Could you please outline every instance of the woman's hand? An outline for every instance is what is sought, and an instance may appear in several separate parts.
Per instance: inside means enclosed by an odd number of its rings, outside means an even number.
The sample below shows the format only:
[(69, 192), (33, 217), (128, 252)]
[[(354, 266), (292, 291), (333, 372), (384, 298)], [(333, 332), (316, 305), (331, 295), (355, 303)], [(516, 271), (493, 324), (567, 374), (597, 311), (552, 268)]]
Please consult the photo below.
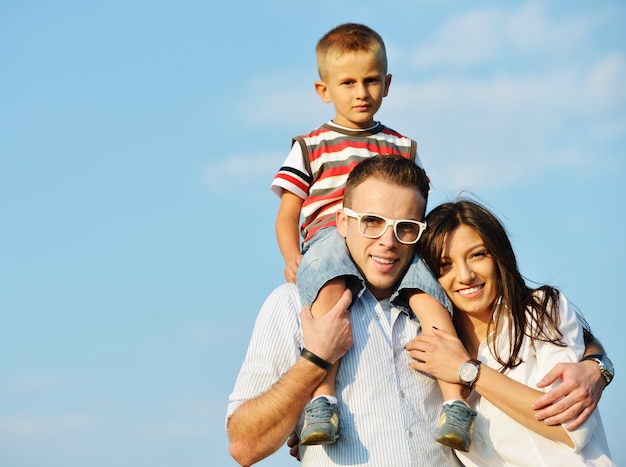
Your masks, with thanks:
[(438, 379), (451, 383), (459, 383), (459, 379), (458, 372), (461, 365), (470, 359), (469, 355), (459, 339), (442, 330), (432, 328), (433, 335), (421, 334), (415, 338), (404, 347), (409, 351), (409, 355), (413, 360), (410, 364), (411, 368), (423, 372), (427, 373)]

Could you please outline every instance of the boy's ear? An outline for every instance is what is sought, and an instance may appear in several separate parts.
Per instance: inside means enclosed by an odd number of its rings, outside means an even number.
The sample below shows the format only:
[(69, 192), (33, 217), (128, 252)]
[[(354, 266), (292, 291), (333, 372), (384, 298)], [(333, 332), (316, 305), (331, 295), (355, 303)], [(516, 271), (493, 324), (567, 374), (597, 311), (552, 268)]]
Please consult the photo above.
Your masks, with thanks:
[(390, 85), (392, 80), (392, 76), (391, 74), (387, 74), (385, 78), (385, 88), (384, 92), (383, 97), (387, 97), (389, 90)]
[(336, 224), (338, 232), (342, 237), (346, 238), (347, 234), (347, 217), (343, 211), (343, 209), (339, 209), (336, 213)]
[(332, 102), (332, 100), (328, 93), (327, 87), (325, 83), (322, 81), (316, 81), (314, 85), (317, 93), (320, 97), (324, 103), (328, 103)]

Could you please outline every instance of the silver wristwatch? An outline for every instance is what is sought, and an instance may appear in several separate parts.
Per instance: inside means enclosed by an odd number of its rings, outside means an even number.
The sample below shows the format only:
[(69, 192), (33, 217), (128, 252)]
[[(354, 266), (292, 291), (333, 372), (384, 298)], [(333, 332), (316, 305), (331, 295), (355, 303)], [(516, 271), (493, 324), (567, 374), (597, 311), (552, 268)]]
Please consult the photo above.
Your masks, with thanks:
[(481, 361), (474, 359), (470, 359), (459, 367), (458, 373), (460, 382), (467, 387), (471, 389), (479, 376), (480, 371), (480, 367)]
[(591, 355), (584, 356), (581, 361), (592, 360), (597, 362), (601, 374), (606, 381), (608, 386), (614, 378), (614, 368), (612, 363), (610, 359), (606, 355), (600, 354), (589, 354)]

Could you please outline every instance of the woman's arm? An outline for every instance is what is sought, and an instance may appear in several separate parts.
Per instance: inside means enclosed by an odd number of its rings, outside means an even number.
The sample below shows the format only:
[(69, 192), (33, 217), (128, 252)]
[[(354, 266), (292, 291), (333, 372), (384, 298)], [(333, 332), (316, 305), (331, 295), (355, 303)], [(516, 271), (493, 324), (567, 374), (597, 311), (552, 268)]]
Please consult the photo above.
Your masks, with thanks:
[[(474, 387), (477, 392), (500, 410), (527, 428), (547, 438), (563, 443), (570, 447), (575, 446), (562, 426), (550, 426), (536, 419), (532, 404), (543, 393), (518, 382), (499, 372), (482, 364), (480, 368), (480, 373)], [(415, 360), (410, 365), (414, 369), (428, 373), (437, 378), (452, 383), (459, 383), (458, 370), (470, 357), (459, 339), (439, 330), (434, 329), (432, 335), (421, 334), (405, 347), (409, 352), (410, 357)]]

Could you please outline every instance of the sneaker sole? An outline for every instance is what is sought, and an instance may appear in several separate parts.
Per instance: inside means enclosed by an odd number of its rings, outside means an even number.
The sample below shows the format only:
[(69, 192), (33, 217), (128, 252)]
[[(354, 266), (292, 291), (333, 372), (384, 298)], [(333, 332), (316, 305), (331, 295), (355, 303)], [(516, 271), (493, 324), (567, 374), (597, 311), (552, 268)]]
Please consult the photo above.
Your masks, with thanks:
[(466, 447), (463, 441), (460, 437), (452, 435), (453, 436), (445, 436), (437, 438), (437, 442), (453, 449), (465, 452), (469, 452), (469, 447)]
[(332, 444), (336, 442), (339, 436), (332, 438), (328, 437), (328, 435), (324, 433), (314, 433), (316, 432), (310, 434), (303, 440), (299, 443), (306, 446), (311, 445), (323, 445)]

